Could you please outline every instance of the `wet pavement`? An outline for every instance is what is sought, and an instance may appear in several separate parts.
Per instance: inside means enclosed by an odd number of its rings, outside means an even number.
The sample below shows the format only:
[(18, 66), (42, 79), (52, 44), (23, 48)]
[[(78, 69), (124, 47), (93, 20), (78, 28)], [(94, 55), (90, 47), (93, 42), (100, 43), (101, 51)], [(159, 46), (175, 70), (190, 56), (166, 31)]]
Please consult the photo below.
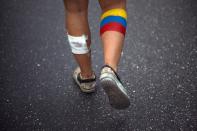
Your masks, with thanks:
[[(74, 84), (71, 76), (73, 69), (77, 66), (72, 56), (67, 42), (65, 37), (64, 20), (64, 12), (63, 1), (59, 0), (6, 0), (1, 0), (0, 9), (0, 59), (1, 63), (0, 68), (0, 130), (14, 130), (18, 131), (29, 130), (36, 130), (44, 131), (55, 130), (78, 131), (140, 131), (195, 131), (197, 128), (197, 20), (197, 0), (134, 0), (128, 1), (128, 28), (125, 42), (125, 46), (119, 68), (119, 73), (125, 85), (131, 98), (131, 106), (125, 110), (116, 110), (110, 107), (106, 96), (103, 90), (98, 84), (96, 93), (88, 95), (80, 92), (79, 88)], [(102, 49), (99, 38), (99, 21), (100, 9), (97, 0), (90, 0), (89, 15), (90, 27), (92, 34), (92, 49), (93, 67), (98, 77), (100, 69), (103, 64), (102, 53)]]

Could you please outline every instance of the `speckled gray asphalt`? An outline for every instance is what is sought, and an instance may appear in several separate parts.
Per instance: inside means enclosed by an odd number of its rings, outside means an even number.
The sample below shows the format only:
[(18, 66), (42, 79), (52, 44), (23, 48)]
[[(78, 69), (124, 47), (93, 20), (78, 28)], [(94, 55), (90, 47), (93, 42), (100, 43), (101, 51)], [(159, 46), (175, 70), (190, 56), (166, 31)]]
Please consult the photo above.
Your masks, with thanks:
[[(72, 73), (76, 65), (70, 50), (65, 34), (63, 1), (59, 0), (1, 0), (0, 9), (0, 58), (1, 62), (0, 69), (0, 130), (12, 130), (16, 131), (31, 130), (47, 131), (52, 130), (81, 131), (146, 131), (193, 131), (197, 129), (197, 22), (197, 0), (128, 0), (128, 23), (127, 34), (121, 61), (119, 67), (119, 73), (131, 99), (131, 104), (129, 108), (125, 110), (117, 110), (110, 107), (107, 97), (98, 81), (97, 92), (89, 95), (82, 93), (72, 80)], [(101, 11), (97, 0), (90, 0), (89, 13), (90, 28), (92, 33), (92, 49), (93, 67), (99, 78), (100, 69), (103, 64), (102, 48), (99, 37), (99, 16)]]

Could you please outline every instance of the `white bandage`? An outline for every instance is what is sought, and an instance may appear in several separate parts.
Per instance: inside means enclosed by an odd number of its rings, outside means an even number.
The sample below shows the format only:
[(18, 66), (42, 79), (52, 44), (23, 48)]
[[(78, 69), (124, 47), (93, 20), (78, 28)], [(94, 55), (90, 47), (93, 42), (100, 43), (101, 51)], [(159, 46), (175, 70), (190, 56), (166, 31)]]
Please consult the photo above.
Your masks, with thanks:
[(70, 45), (72, 53), (75, 54), (85, 54), (89, 52), (89, 50), (87, 46), (87, 42), (86, 42), (88, 38), (86, 35), (78, 36), (72, 36), (68, 34), (67, 33), (68, 39), (68, 41)]

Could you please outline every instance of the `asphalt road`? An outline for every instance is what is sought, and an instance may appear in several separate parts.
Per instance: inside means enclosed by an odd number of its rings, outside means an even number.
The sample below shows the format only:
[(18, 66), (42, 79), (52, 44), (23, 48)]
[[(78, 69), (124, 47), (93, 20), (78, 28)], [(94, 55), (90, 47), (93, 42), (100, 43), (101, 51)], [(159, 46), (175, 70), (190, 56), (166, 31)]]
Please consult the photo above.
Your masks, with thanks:
[[(40, 131), (58, 130), (75, 131), (137, 131), (195, 131), (197, 128), (197, 0), (128, 0), (128, 29), (123, 53), (119, 68), (119, 73), (126, 87), (131, 98), (131, 106), (125, 110), (115, 110), (109, 106), (107, 97), (102, 88), (98, 84), (96, 93), (89, 95), (80, 92), (79, 88), (73, 83), (72, 76), (73, 69), (77, 66), (71, 54), (69, 46), (65, 36), (64, 19), (64, 9), (62, 0), (1, 0), (0, 5), (0, 94), (0, 130), (15, 131), (31, 130)], [(98, 77), (103, 61), (102, 49), (99, 38), (99, 22), (100, 8), (96, 0), (90, 0), (89, 13), (89, 18), (92, 35), (92, 49), (93, 67)]]

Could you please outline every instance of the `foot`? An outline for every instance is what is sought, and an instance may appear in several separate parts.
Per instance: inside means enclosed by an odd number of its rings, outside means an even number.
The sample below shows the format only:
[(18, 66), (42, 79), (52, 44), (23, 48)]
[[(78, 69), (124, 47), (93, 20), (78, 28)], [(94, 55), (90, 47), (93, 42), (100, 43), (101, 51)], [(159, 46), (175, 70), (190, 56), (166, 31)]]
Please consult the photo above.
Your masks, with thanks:
[(81, 71), (79, 67), (78, 67), (74, 70), (73, 77), (74, 80), (80, 88), (82, 92), (89, 93), (90, 93), (95, 91), (96, 79), (96, 77), (94, 73), (91, 78), (87, 78), (83, 79), (80, 73)]
[(126, 92), (125, 88), (124, 88), (120, 79), (116, 72), (113, 69), (113, 68), (107, 65), (106, 65), (102, 68), (101, 72), (100, 81), (101, 85), (108, 96), (110, 105), (115, 108), (118, 109), (124, 109), (128, 107), (129, 107), (130, 104), (129, 97)]

